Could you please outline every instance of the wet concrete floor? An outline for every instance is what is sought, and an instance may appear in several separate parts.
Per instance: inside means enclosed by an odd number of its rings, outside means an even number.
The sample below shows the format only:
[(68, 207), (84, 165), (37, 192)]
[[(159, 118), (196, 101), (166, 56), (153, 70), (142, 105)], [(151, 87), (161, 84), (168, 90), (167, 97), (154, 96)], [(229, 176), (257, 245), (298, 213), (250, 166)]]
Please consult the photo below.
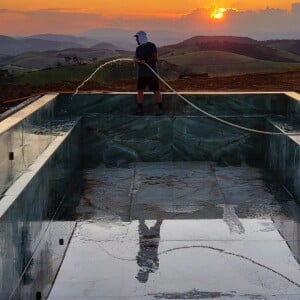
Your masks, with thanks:
[(262, 171), (245, 165), (240, 167), (221, 167), (209, 162), (166, 162), (164, 163), (136, 163), (127, 168), (107, 168), (100, 166), (95, 169), (85, 171), (85, 185), (77, 211), (77, 227), (56, 280), (49, 297), (50, 300), (71, 299), (218, 299), (300, 299), (300, 208), (283, 190), (264, 182)]

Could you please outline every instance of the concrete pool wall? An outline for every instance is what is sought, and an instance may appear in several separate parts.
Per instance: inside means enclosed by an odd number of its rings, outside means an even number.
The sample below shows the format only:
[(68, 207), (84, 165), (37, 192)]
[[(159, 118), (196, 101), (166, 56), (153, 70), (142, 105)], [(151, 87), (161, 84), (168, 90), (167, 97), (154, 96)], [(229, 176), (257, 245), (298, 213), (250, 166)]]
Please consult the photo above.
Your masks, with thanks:
[[(300, 137), (272, 137), (246, 133), (218, 123), (209, 119), (183, 103), (173, 94), (164, 94), (166, 115), (162, 116), (154, 116), (155, 111), (152, 96), (147, 96), (145, 102), (146, 116), (132, 116), (135, 106), (134, 94), (112, 94), (79, 94), (70, 101), (70, 95), (47, 95), (0, 123), (0, 152), (1, 156), (0, 171), (0, 198), (1, 256), (0, 299), (33, 299), (41, 294), (44, 298), (49, 291), (64, 254), (68, 240), (72, 234), (75, 224), (71, 222), (62, 222), (59, 217), (61, 209), (72, 217), (72, 213), (62, 202), (78, 184), (81, 168), (94, 167), (103, 162), (107, 167), (125, 167), (130, 163), (138, 161), (215, 161), (221, 166), (239, 165), (244, 163), (265, 168), (275, 179), (280, 181), (299, 202), (300, 196)], [(273, 131), (300, 131), (300, 96), (294, 93), (234, 94), (194, 94), (186, 95), (192, 101), (202, 108), (231, 122), (252, 128)], [(37, 264), (31, 264), (33, 257)]]

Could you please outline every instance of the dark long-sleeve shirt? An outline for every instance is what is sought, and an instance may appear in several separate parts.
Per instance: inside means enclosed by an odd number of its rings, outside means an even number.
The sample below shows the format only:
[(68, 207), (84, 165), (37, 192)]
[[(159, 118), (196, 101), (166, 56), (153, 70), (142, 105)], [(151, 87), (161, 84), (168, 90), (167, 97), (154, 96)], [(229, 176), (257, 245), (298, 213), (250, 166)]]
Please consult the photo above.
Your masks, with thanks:
[[(147, 43), (139, 45), (136, 49), (135, 56), (137, 59), (146, 61), (147, 64), (157, 72), (157, 48), (155, 44), (150, 42), (147, 42)], [(138, 64), (138, 77), (156, 77), (153, 73), (146, 65), (142, 64)]]

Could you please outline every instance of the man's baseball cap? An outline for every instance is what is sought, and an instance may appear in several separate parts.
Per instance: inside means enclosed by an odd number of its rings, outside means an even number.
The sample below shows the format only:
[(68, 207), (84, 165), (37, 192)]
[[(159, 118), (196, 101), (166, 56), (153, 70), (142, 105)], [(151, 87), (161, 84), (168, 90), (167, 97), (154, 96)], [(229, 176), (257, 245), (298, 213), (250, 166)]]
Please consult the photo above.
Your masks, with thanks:
[(142, 31), (138, 31), (134, 36), (135, 37), (145, 36), (146, 37), (147, 36), (146, 32), (141, 30)]

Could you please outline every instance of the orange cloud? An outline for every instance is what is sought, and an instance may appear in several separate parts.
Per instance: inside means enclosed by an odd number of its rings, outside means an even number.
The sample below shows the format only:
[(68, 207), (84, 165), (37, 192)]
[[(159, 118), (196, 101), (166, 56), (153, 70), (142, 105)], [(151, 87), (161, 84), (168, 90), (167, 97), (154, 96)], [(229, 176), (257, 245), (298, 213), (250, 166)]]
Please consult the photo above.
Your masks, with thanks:
[(28, 35), (42, 33), (64, 33), (75, 34), (91, 28), (99, 27), (103, 27), (107, 25), (107, 19), (98, 14), (94, 14), (83, 12), (64, 12), (60, 9), (56, 10), (48, 9), (41, 9), (43, 10), (27, 11), (19, 11), (11, 10), (0, 13), (0, 34), (11, 35)]
[(74, 8), (83, 9), (90, 13), (99, 13), (108, 17), (125, 16), (132, 14), (140, 15), (145, 14), (184, 14), (199, 7), (210, 7), (215, 6), (227, 8), (230, 7), (236, 7), (241, 10), (255, 10), (264, 9), (270, 5), (273, 7), (284, 9), (290, 9), (293, 2), (297, 2), (297, 0), (231, 0), (184, 0), (186, 1), (178, 0), (143, 0), (142, 2), (139, 0), (128, 0), (124, 1), (116, 0), (105, 1), (93, 0), (71, 0), (46, 0), (42, 1), (30, 0), (18, 0), (14, 1), (8, 0), (2, 0), (1, 6), (6, 9), (27, 11), (31, 10), (50, 9), (54, 10), (58, 8), (62, 7), (66, 10), (71, 10)]
[[(41, 33), (55, 33), (78, 34), (83, 32), (92, 28), (121, 28), (135, 31), (137, 29), (175, 31), (208, 35), (211, 34), (238, 34), (255, 36), (262, 32), (266, 35), (272, 33), (293, 33), (293, 36), (299, 37), (300, 20), (296, 4), (292, 12), (280, 9), (268, 9), (257, 11), (248, 11), (233, 9), (233, 3), (230, 1), (219, 1), (219, 5), (214, 12), (215, 17), (225, 16), (222, 22), (217, 22), (211, 18), (211, 13), (214, 7), (210, 5), (205, 8), (193, 9), (188, 12), (181, 11), (182, 6), (176, 6), (177, 0), (163, 2), (161, 7), (158, 5), (147, 11), (145, 8), (151, 1), (145, 0), (145, 7), (140, 5), (134, 9), (131, 5), (136, 2), (135, 0), (129, 1), (128, 6), (122, 15), (111, 15), (104, 13), (105, 9), (109, 9), (103, 4), (102, 10), (93, 10), (88, 5), (90, 1), (86, 0), (85, 5), (80, 6), (78, 1), (74, 0), (73, 6), (64, 5), (66, 1), (62, 0), (59, 7), (57, 0), (53, 0), (52, 7), (48, 7), (35, 9), (31, 6), (23, 9), (17, 9), (17, 5), (0, 9), (0, 34), (9, 35), (27, 35)], [(166, 10), (164, 5), (171, 2), (174, 4), (170, 10)], [(124, 3), (116, 8), (115, 13), (128, 3), (124, 1)], [(186, 2), (189, 6), (197, 1), (191, 1), (185, 0), (180, 3)], [(29, 3), (30, 1), (21, 0), (14, 2)], [(111, 9), (116, 2), (111, 0), (112, 4)], [(99, 1), (97, 0), (97, 6), (99, 9)], [(155, 13), (157, 9), (161, 11)], [(38, 1), (35, 5), (42, 2)], [(206, 1), (208, 4), (212, 2)]]

